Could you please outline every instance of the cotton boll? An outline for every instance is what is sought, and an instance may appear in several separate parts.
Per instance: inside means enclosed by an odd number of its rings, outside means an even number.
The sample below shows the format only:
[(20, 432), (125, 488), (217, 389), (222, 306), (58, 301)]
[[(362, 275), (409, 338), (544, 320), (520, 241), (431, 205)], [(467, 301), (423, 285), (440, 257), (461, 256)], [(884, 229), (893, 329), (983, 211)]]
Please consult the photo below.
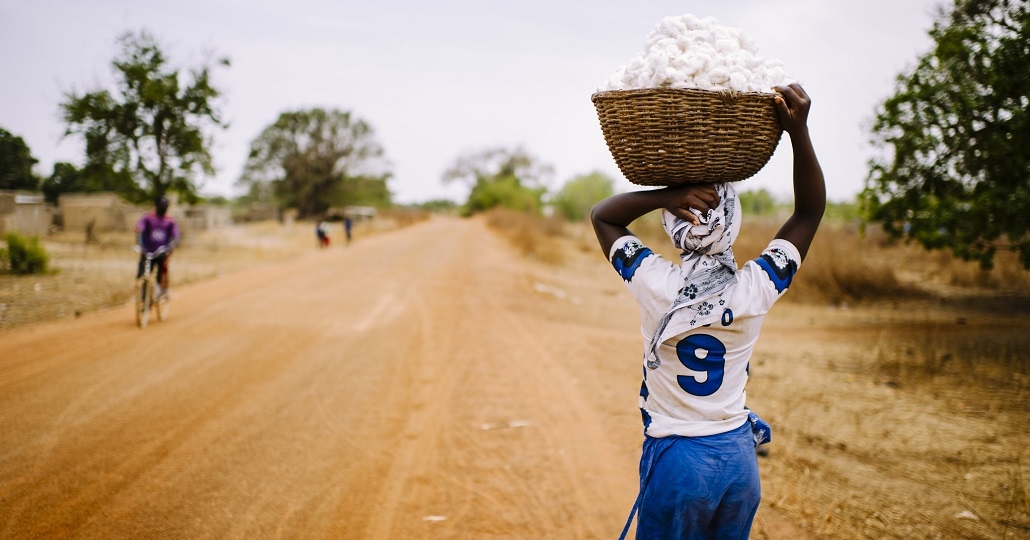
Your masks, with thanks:
[(715, 42), (715, 49), (719, 54), (728, 55), (736, 53), (739, 49), (739, 43), (735, 39), (727, 38), (721, 38)]
[(730, 89), (739, 92), (746, 92), (751, 91), (748, 82), (748, 77), (743, 73), (739, 72), (735, 72), (730, 74), (728, 85)]
[(783, 69), (779, 67), (774, 68), (766, 71), (767, 75), (772, 83), (775, 85), (783, 84), (790, 80), (789, 76)]
[(684, 54), (671, 59), (670, 64), (670, 68), (675, 68), (679, 73), (685, 77), (691, 76), (698, 72), (704, 65), (703, 60), (702, 59), (699, 63), (696, 58), (690, 55)]
[(675, 17), (665, 18), (662, 24), (663, 30), (666, 35), (673, 37), (682, 33), (687, 30), (685, 24)]
[(738, 36), (738, 45), (740, 49), (748, 52), (752, 54), (757, 54), (758, 50), (757, 44), (753, 39), (748, 36), (741, 34), (743, 35)]
[(662, 36), (652, 41), (646, 48), (645, 51), (650, 52), (673, 50), (678, 50), (678, 47), (675, 36)]
[(669, 86), (680, 89), (691, 88), (693, 87), (693, 77), (683, 77), (681, 73), (680, 76), (673, 79), (669, 82)]
[(716, 85), (722, 85), (729, 82), (730, 78), (730, 74), (729, 70), (721, 66), (716, 68), (709, 71), (708, 76), (712, 83)]
[(742, 51), (738, 51), (734, 54), (727, 56), (726, 65), (738, 70), (748, 70), (748, 53)]
[(648, 57), (647, 71), (652, 75), (660, 75), (664, 77), (666, 71), (669, 66), (668, 57), (664, 54), (660, 53)]
[(639, 76), (639, 72), (627, 71), (623, 75), (619, 81), (619, 87), (624, 88), (633, 88)]
[(656, 88), (660, 87), (665, 86), (666, 80), (666, 75), (664, 70), (660, 72), (652, 73), (647, 83), (644, 87), (651, 88)]
[(752, 71), (756, 71), (760, 69), (765, 64), (764, 60), (756, 56), (748, 54), (749, 55), (744, 56), (744, 64), (746, 69)]
[(625, 75), (625, 68), (623, 67), (616, 71), (601, 87), (605, 90), (612, 90), (621, 89), (625, 87), (624, 79)]
[(696, 88), (703, 90), (715, 90), (716, 87), (708, 76), (704, 74), (699, 74), (701, 75), (697, 75), (693, 78)]
[(683, 71), (691, 75), (707, 70), (707, 58), (702, 55), (692, 55), (687, 58)]
[(701, 28), (707, 25), (707, 23), (701, 19), (691, 14), (686, 14), (682, 16), (681, 15), (680, 20), (684, 25), (687, 30), (696, 30)]
[(651, 87), (651, 77), (643, 73), (639, 73), (635, 79), (630, 82), (631, 83), (626, 86), (631, 89), (640, 89), (647, 88)]

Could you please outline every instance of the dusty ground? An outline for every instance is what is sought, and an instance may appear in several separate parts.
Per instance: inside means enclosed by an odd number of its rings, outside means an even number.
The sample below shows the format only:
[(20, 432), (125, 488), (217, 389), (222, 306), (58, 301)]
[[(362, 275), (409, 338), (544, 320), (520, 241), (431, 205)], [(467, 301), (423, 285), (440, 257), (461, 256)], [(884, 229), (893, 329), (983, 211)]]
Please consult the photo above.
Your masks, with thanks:
[[(175, 286), (170, 320), (138, 330), (125, 303), (71, 315), (46, 323), (9, 324), (0, 334), (0, 538), (616, 538), (634, 498), (641, 427), (636, 409), (639, 336), (635, 308), (615, 275), (592, 250), (572, 249), (560, 266), (522, 258), (480, 221), (440, 218), (324, 251), (265, 232), (264, 265), (215, 263), (190, 283)], [(769, 318), (752, 365), (749, 401), (775, 428), (769, 456), (762, 458), (764, 497), (753, 538), (1025, 538), (1030, 532), (1027, 466), (1028, 386), (1024, 373), (976, 371), (956, 360), (931, 371), (894, 365), (898, 356), (917, 356), (938, 341), (987, 335), (1017, 351), (1030, 321), (1024, 312), (971, 311), (939, 302), (848, 310), (781, 303)], [(2, 285), (10, 298), (46, 293), (62, 281), (20, 277), (18, 296)], [(248, 243), (241, 240), (212, 249), (210, 257)], [(175, 269), (201, 263), (182, 254)]]

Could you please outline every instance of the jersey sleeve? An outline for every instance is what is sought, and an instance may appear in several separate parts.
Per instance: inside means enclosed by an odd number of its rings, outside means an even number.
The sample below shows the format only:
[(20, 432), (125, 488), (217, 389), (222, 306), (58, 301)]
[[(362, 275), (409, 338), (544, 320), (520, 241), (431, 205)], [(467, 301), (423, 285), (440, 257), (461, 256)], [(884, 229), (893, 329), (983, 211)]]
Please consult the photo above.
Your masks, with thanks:
[(609, 259), (614, 268), (626, 283), (630, 283), (644, 260), (648, 257), (654, 255), (651, 249), (643, 245), (641, 241), (635, 236), (623, 236), (616, 240), (611, 247), (609, 255)]
[(766, 248), (759, 257), (745, 264), (742, 275), (751, 282), (750, 293), (750, 307), (758, 313), (767, 312), (774, 302), (784, 294), (791, 284), (800, 266), (801, 257), (796, 247), (787, 240), (779, 239), (774, 239)]
[(660, 255), (655, 253), (634, 236), (624, 236), (615, 241), (609, 255), (610, 262), (622, 278), (630, 293), (636, 301), (640, 309), (644, 328), (652, 328), (675, 299), (682, 284), (682, 279), (679, 275), (678, 268)]

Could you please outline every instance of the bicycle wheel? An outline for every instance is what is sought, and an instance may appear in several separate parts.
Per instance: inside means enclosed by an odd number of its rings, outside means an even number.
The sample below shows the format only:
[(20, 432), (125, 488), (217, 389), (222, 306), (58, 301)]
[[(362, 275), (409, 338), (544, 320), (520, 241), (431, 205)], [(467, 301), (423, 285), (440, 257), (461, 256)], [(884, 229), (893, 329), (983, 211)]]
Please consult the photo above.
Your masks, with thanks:
[(155, 309), (156, 307), (157, 316), (159, 321), (165, 321), (168, 316), (169, 312), (169, 298), (166, 294), (162, 294), (162, 295), (154, 299)]
[(144, 279), (139, 281), (138, 290), (136, 296), (136, 319), (137, 325), (141, 328), (145, 328), (149, 320), (150, 307), (152, 299), (152, 288), (147, 280)]

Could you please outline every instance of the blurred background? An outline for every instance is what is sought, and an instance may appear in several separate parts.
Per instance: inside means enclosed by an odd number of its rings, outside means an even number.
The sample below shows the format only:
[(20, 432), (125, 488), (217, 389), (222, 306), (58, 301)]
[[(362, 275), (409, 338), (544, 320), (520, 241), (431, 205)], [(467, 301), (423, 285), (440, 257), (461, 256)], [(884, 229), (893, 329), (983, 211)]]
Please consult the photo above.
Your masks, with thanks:
[[(239, 184), (252, 141), (283, 112), (317, 107), (349, 111), (370, 124), (392, 167), (389, 186), (394, 202), (406, 204), (444, 198), (463, 203), (469, 186), (440, 179), (459, 156), (489, 148), (519, 148), (554, 168), (545, 185), (553, 190), (575, 175), (599, 171), (615, 179), (617, 190), (630, 189), (607, 151), (590, 97), (600, 84), (642, 50), (645, 37), (664, 16), (686, 14), (715, 17), (721, 24), (741, 28), (756, 41), (762, 57), (780, 59), (813, 96), (812, 132), (827, 175), (830, 199), (848, 202), (861, 190), (869, 156), (867, 128), (877, 103), (892, 94), (895, 77), (933, 44), (928, 35), (939, 2), (932, 0), (850, 2), (790, 1), (656, 1), (634, 4), (605, 0), (586, 5), (535, 0), (491, 3), (455, 0), (431, 3), (402, 1), (369, 2), (308, 0), (289, 3), (227, 0), (162, 3), (104, 0), (95, 2), (2, 0), (0, 6), (0, 95), (0, 127), (23, 139), (37, 160), (36, 173), (46, 178), (57, 161), (82, 165), (85, 147), (81, 137), (63, 137), (66, 126), (59, 106), (70, 92), (82, 93), (118, 85), (110, 63), (120, 52), (119, 35), (147, 31), (161, 47), (171, 68), (187, 71), (216, 58), (229, 58), (231, 66), (212, 70), (211, 83), (221, 94), (217, 100), (227, 129), (216, 131), (211, 149), (215, 171), (200, 184), (200, 193), (230, 197), (246, 192)], [(769, 166), (746, 184), (785, 197), (790, 196), (790, 145), (781, 145)]]

